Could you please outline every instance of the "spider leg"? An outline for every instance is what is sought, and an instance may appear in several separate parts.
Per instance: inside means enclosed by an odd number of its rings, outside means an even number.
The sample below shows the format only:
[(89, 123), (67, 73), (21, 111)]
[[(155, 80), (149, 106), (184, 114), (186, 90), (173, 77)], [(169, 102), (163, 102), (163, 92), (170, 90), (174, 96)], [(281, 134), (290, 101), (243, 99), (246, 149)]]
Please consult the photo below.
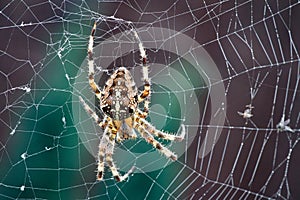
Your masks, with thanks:
[(112, 119), (110, 118), (109, 117), (108, 125), (110, 132), (109, 137), (110, 141), (115, 141), (116, 137), (118, 133), (118, 131), (115, 126)]
[(99, 181), (103, 179), (104, 173), (104, 159), (107, 146), (109, 143), (109, 139), (107, 134), (108, 130), (108, 127), (106, 127), (102, 137), (99, 145), (98, 158), (98, 159), (97, 176), (96, 176)]
[(105, 128), (104, 132), (99, 145), (98, 158), (97, 176), (97, 180), (101, 180), (103, 179), (104, 171), (104, 160), (106, 148), (108, 143), (109, 143), (109, 139), (107, 134), (108, 130), (108, 117), (106, 117), (101, 121), (97, 114), (87, 105), (81, 96), (79, 96), (79, 99), (82, 104), (83, 104), (84, 108), (88, 114), (90, 114), (97, 124), (104, 129)]
[(114, 124), (112, 119), (110, 117), (106, 116), (104, 118), (102, 122), (101, 120), (95, 112), (90, 108), (88, 104), (86, 104), (86, 103), (80, 95), (79, 98), (79, 99), (82, 104), (83, 104), (84, 108), (88, 114), (90, 114), (95, 121), (100, 127), (105, 128), (107, 125), (111, 131), (111, 135), (110, 133), (109, 138), (111, 140), (115, 140), (117, 133), (118, 132)]
[[(185, 128), (185, 127), (182, 123), (181, 128), (182, 130), (180, 135), (175, 135), (166, 133), (162, 131), (158, 130), (152, 125), (147, 121), (144, 119), (140, 117), (136, 117), (135, 121), (144, 127), (145, 130), (149, 133), (150, 133), (155, 136), (164, 139), (174, 141), (182, 141), (184, 138), (186, 133)], [(142, 112), (140, 111), (138, 110), (138, 112)]]
[(174, 161), (177, 160), (177, 155), (175, 154), (167, 148), (162, 145), (161, 143), (154, 139), (154, 137), (148, 133), (146, 129), (144, 128), (143, 124), (137, 123), (135, 123), (135, 127), (139, 132), (141, 135), (146, 141), (147, 142), (157, 149), (157, 150), (163, 154), (168, 158), (169, 158)]
[(151, 93), (150, 89), (150, 81), (148, 71), (147, 57), (145, 49), (136, 31), (134, 29), (134, 35), (138, 41), (139, 49), (142, 62), (142, 70), (144, 85), (144, 89), (140, 95), (138, 97), (138, 103), (145, 101), (144, 102), (144, 108), (143, 113), (144, 117), (142, 118), (146, 118), (148, 114), (149, 110), (150, 98), (149, 98)]
[(146, 118), (147, 117), (149, 112), (149, 108), (150, 100), (148, 99), (150, 99), (148, 96), (147, 98), (144, 102), (144, 104), (143, 111), (139, 110), (139, 114), (138, 112), (139, 117), (144, 118)]
[(95, 22), (92, 29), (89, 39), (88, 48), (88, 65), (89, 71), (88, 75), (89, 79), (89, 83), (91, 87), (98, 99), (101, 99), (101, 91), (99, 89), (98, 85), (95, 83), (94, 78), (94, 67), (93, 50), (94, 36), (96, 29), (96, 22)]
[(98, 116), (90, 107), (83, 99), (80, 95), (79, 98), (79, 99), (81, 103), (82, 103), (84, 108), (89, 115), (91, 115), (91, 116), (100, 127), (104, 129), (108, 124), (108, 120), (109, 120), (107, 116), (106, 115), (102, 121)]
[(130, 170), (125, 174), (122, 176), (121, 176), (116, 167), (113, 161), (112, 155), (114, 150), (115, 140), (109, 140), (108, 147), (107, 145), (106, 152), (106, 162), (110, 169), (116, 181), (120, 182), (124, 180), (131, 174), (132, 174), (135, 168), (135, 166), (132, 166)]
[(133, 128), (132, 127), (132, 118), (127, 118), (129, 119), (125, 119), (122, 123), (120, 127), (119, 132), (122, 136), (123, 139), (136, 139), (137, 137), (136, 133), (135, 133)]

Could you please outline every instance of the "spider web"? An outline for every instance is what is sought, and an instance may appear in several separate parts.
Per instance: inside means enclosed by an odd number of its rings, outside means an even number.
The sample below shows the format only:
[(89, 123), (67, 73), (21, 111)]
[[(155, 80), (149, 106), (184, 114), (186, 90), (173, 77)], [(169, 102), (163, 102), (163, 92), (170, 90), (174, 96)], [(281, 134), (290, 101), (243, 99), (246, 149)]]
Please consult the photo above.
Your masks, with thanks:
[[(179, 0), (172, 2), (150, 0), (141, 2), (135, 1), (4, 1), (0, 2), (0, 30), (1, 34), (0, 53), (0, 122), (1, 126), (0, 149), (0, 199), (226, 199), (299, 199), (300, 174), (298, 169), (300, 148), (299, 144), (300, 102), (299, 85), (300, 77), (299, 38), (300, 30), (296, 24), (300, 12), (299, 1), (252, 1), (248, 0), (208, 1)], [(180, 125), (185, 124), (187, 134), (183, 142), (160, 141), (179, 156), (177, 162), (171, 162), (140, 138), (117, 145), (113, 156), (122, 175), (135, 164), (137, 170), (126, 181), (118, 183), (112, 178), (110, 170), (106, 168), (103, 182), (96, 181), (96, 158), (97, 148), (102, 131), (86, 113), (78, 99), (80, 95), (101, 116), (97, 101), (88, 84), (87, 51), (88, 38), (94, 21), (98, 21), (95, 39), (95, 79), (101, 87), (117, 66), (126, 66), (131, 72), (138, 87), (143, 88), (138, 43), (131, 30), (136, 30), (147, 52), (152, 89), (150, 112), (148, 119), (157, 129), (175, 133), (180, 132)]]

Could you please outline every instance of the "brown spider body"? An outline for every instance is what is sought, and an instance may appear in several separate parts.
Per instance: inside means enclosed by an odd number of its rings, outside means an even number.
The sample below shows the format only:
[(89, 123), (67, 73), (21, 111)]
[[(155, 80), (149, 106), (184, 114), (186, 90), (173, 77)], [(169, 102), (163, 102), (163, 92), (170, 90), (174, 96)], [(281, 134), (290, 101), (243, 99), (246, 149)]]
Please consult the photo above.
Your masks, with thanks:
[(101, 104), (100, 106), (104, 113), (116, 121), (121, 121), (125, 119), (130, 118), (134, 113), (136, 109), (138, 104), (137, 99), (138, 92), (132, 77), (129, 71), (125, 67), (120, 67), (111, 75), (106, 84), (104, 88), (105, 94), (101, 100)]

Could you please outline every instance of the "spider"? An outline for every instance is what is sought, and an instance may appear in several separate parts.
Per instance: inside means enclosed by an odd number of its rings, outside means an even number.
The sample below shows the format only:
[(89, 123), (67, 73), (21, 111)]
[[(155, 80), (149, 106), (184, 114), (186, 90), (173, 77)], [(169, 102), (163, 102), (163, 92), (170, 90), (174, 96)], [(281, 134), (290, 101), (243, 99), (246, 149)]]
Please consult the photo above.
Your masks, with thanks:
[[(185, 136), (185, 128), (182, 124), (182, 133), (179, 135), (174, 135), (158, 130), (145, 119), (148, 115), (150, 100), (150, 80), (148, 76), (148, 69), (146, 52), (135, 30), (133, 32), (139, 43), (139, 48), (142, 64), (142, 69), (144, 85), (144, 88), (142, 92), (138, 92), (136, 85), (130, 72), (124, 67), (120, 67), (115, 70), (107, 81), (102, 91), (94, 80), (94, 71), (93, 48), (94, 36), (96, 29), (96, 23), (95, 21), (89, 38), (88, 49), (88, 71), (89, 84), (92, 90), (100, 101), (100, 107), (104, 114), (102, 121), (98, 116), (85, 102), (81, 96), (79, 99), (86, 111), (104, 131), (99, 146), (98, 155), (97, 180), (102, 180), (104, 175), (104, 163), (106, 163), (110, 169), (115, 180), (119, 182), (125, 180), (135, 169), (134, 165), (125, 175), (120, 175), (114, 162), (112, 157), (113, 155), (115, 143), (119, 143), (126, 139), (135, 139), (137, 136), (133, 129), (135, 129), (139, 132), (143, 139), (150, 144), (160, 152), (173, 161), (177, 160), (177, 155), (164, 146), (154, 138), (154, 136), (165, 139), (175, 141), (182, 141)], [(139, 103), (143, 102), (143, 110), (139, 109)]]

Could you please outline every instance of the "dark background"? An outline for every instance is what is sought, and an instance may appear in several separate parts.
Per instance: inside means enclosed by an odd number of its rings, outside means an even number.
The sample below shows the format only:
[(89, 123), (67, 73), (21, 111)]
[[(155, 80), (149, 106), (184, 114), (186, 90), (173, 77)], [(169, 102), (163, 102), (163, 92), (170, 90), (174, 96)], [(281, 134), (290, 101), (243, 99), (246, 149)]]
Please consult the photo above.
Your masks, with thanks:
[[(1, 0), (0, 5), (0, 159), (0, 199), (30, 198), (45, 199), (134, 199), (158, 199), (164, 193), (163, 199), (201, 199), (296, 199), (300, 199), (299, 144), (300, 98), (299, 83), (300, 72), (299, 61), (300, 30), (298, 21), (300, 13), (299, 2), (295, 0), (279, 1), (244, 1), (240, 0), (218, 1), (191, 1), (187, 0), (169, 1), (131, 1), (113, 2), (81, 1), (9, 1)], [(108, 177), (104, 182), (95, 182), (95, 160), (82, 144), (72, 123), (72, 79), (67, 81), (65, 73), (74, 78), (86, 56), (86, 46), (93, 21), (101, 14), (132, 21), (136, 28), (149, 26), (169, 28), (183, 33), (198, 41), (210, 55), (218, 67), (226, 89), (227, 109), (226, 119), (221, 137), (210, 155), (201, 160), (195, 157), (198, 142), (204, 137), (205, 131), (200, 132), (186, 154), (187, 162), (183, 164), (183, 158), (164, 169), (149, 173), (135, 175), (127, 182), (117, 184)], [(290, 120), (289, 126), (297, 131), (294, 133), (277, 131), (276, 126), (283, 114)], [(237, 111), (243, 111), (249, 102), (255, 107), (253, 111), (254, 115), (247, 124)], [(107, 31), (112, 34), (110, 24), (103, 23), (97, 29), (97, 43), (105, 39)], [(250, 99), (250, 87), (253, 87), (258, 79), (259, 90), (254, 99)], [(21, 89), (26, 86), (31, 88), (29, 93)], [(24, 160), (20, 157), (25, 152), (28, 157)], [(208, 126), (206, 124), (198, 124), (199, 128)], [(25, 191), (20, 190), (21, 185), (25, 185)], [(66, 120), (66, 125), (61, 121), (64, 116)], [(14, 135), (9, 134), (15, 129)], [(154, 55), (149, 55), (151, 61)], [(181, 176), (176, 176), (179, 170)]]

